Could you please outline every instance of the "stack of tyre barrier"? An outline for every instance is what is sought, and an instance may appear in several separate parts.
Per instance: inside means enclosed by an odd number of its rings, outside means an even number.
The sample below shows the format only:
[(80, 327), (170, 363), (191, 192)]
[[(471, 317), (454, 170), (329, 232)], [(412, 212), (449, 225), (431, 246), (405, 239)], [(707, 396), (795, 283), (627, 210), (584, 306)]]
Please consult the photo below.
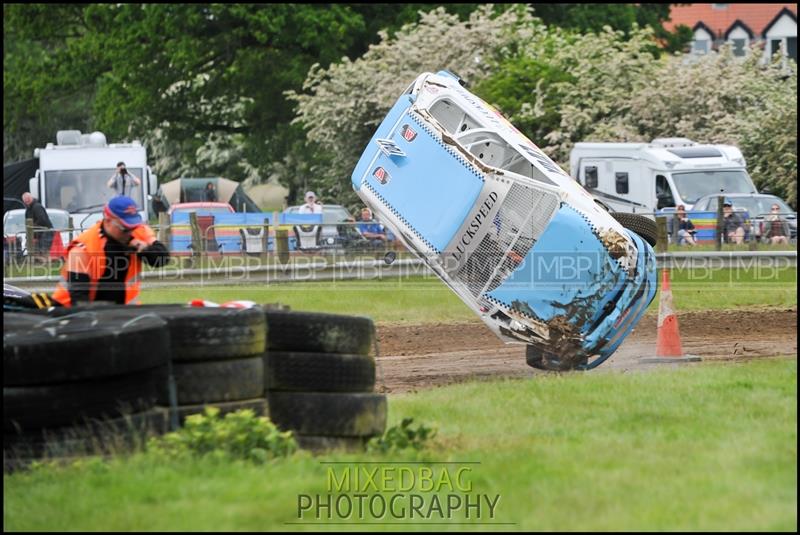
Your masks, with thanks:
[[(263, 311), (259, 308), (243, 309), (208, 307), (191, 307), (157, 306), (159, 315), (167, 322), (171, 338), (172, 372), (176, 397), (178, 418), (182, 422), (191, 414), (201, 413), (208, 406), (219, 407), (221, 415), (245, 408), (251, 409), (258, 415), (267, 415), (267, 408), (263, 390), (264, 377), (263, 356), (266, 346), (267, 329)], [(170, 406), (169, 389), (162, 389), (159, 404)]]
[(267, 351), (265, 355), (265, 386), (271, 419), (280, 429), (293, 431), (300, 447), (313, 450), (341, 449), (354, 450), (361, 449), (369, 438), (383, 433), (386, 425), (387, 405), (385, 395), (375, 393), (375, 359), (370, 355), (375, 339), (374, 323), (368, 318), (315, 313), (298, 312), (268, 309), (264, 311), (268, 323)]
[(165, 321), (152, 314), (142, 315), (134, 319), (109, 317), (99, 320), (95, 313), (83, 313), (54, 318), (24, 313), (3, 313), (4, 404), (4, 465), (8, 467), (41, 456), (65, 457), (89, 453), (108, 453), (131, 444), (126, 441), (141, 439), (144, 433), (165, 431), (167, 424), (167, 412), (155, 407), (159, 385), (169, 362), (169, 334)]
[[(101, 306), (90, 309), (105, 320), (131, 321), (147, 315), (156, 315), (164, 321), (169, 335), (169, 342), (160, 350), (171, 357), (168, 368), (164, 368), (157, 399), (158, 405), (168, 408), (177, 405), (177, 420), (182, 423), (189, 415), (203, 412), (206, 406), (218, 406), (221, 415), (245, 408), (253, 409), (257, 415), (266, 415), (267, 411), (263, 390), (264, 377), (263, 356), (266, 345), (266, 322), (261, 308), (243, 309), (215, 307), (194, 307), (179, 305)], [(55, 314), (70, 314), (62, 309)]]

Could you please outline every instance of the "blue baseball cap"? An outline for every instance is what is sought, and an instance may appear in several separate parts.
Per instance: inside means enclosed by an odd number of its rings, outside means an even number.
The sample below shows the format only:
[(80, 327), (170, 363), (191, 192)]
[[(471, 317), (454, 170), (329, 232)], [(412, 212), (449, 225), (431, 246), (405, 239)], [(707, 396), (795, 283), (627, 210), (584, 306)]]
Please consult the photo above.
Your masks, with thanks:
[(143, 221), (139, 213), (135, 202), (132, 198), (125, 196), (116, 196), (108, 202), (104, 209), (105, 216), (115, 217), (119, 219), (126, 228), (135, 228), (142, 225)]

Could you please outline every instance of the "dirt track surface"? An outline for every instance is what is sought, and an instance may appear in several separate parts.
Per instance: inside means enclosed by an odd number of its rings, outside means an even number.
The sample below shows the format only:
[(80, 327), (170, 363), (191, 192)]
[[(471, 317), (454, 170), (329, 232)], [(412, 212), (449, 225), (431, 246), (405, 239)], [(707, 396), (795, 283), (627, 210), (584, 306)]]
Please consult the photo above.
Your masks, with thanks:
[[(460, 324), (378, 325), (379, 352), (377, 375), (378, 390), (385, 392), (404, 392), (477, 379), (527, 377), (545, 373), (528, 367), (525, 362), (525, 349), (523, 345), (503, 344), (481, 321)], [(755, 310), (692, 312), (678, 313), (678, 321), (684, 353), (702, 356), (704, 361), (741, 360), (782, 355), (797, 355), (797, 309), (765, 309)], [(703, 365), (699, 364), (646, 364), (638, 362), (641, 357), (654, 356), (657, 332), (657, 315), (646, 315), (611, 358), (591, 373), (603, 370), (648, 370), (670, 366)]]

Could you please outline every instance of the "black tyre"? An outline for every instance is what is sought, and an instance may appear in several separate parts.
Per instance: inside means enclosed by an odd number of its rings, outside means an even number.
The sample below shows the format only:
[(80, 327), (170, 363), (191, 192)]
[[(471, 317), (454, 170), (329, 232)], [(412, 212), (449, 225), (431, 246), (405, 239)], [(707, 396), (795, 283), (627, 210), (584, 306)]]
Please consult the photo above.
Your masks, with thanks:
[(215, 407), (219, 409), (219, 413), (222, 417), (226, 414), (240, 410), (247, 409), (253, 410), (257, 416), (268, 416), (268, 407), (266, 398), (255, 398), (255, 399), (227, 402), (219, 402), (189, 405), (179, 405), (177, 409), (179, 421), (183, 423), (186, 419), (190, 415), (203, 413), (207, 407)]
[[(548, 371), (567, 371), (575, 369), (575, 366), (562, 361), (556, 354), (546, 351), (540, 349), (535, 346), (529, 345), (526, 348), (526, 363), (533, 368)], [(577, 364), (586, 364), (586, 358), (582, 361)]]
[(657, 227), (655, 221), (647, 217), (636, 214), (620, 212), (611, 212), (612, 216), (627, 229), (636, 233), (652, 246), (655, 246), (657, 241)]
[(30, 328), (44, 319), (42, 315), (33, 313), (4, 311), (3, 316), (3, 330), (4, 334), (8, 332), (14, 332)]
[(147, 437), (157, 435), (168, 431), (168, 413), (166, 409), (157, 407), (143, 412), (135, 413), (112, 419), (90, 420), (88, 424), (79, 426), (57, 428), (25, 433), (4, 433), (4, 452), (6, 456), (17, 458), (34, 458), (43, 456), (58, 457), (93, 454), (118, 453), (121, 449), (144, 444)]
[(157, 367), (168, 363), (170, 342), (166, 323), (156, 315), (149, 314), (130, 319), (110, 318), (99, 318), (95, 315), (81, 314), (56, 318), (33, 316), (37, 321), (21, 317), (27, 314), (4, 314), (3, 360), (4, 366), (4, 386), (44, 385), (121, 375)]
[(363, 452), (366, 446), (367, 437), (340, 437), (318, 436), (294, 435), (299, 447), (310, 451), (314, 453), (321, 453), (331, 451), (341, 451), (350, 453)]
[(366, 355), (360, 355), (274, 351), (268, 351), (264, 358), (265, 362), (265, 386), (268, 391), (344, 392), (370, 392), (374, 389), (375, 379), (375, 362), (373, 357)]
[(294, 431), (298, 434), (314, 436), (357, 437), (367, 437), (381, 434), (385, 431), (387, 412), (387, 404), (385, 395), (368, 393), (352, 393), (348, 394), (334, 393), (271, 392), (267, 395), (271, 420), (281, 429)]
[(553, 361), (557, 361), (557, 357), (551, 353), (543, 351), (534, 346), (528, 345), (526, 348), (526, 363), (531, 367), (542, 370), (550, 371), (559, 369), (551, 364)]
[(135, 412), (140, 412), (154, 407), (157, 396), (157, 384), (163, 376), (163, 372), (158, 369), (95, 380), (52, 385), (16, 387), (4, 387), (4, 431), (25, 431), (84, 424), (91, 418), (114, 418)]
[[(132, 318), (145, 314), (154, 313), (167, 322), (174, 361), (218, 360), (264, 354), (266, 346), (266, 322), (261, 308), (241, 309), (214, 307), (194, 307), (167, 304), (163, 305), (117, 306), (112, 305), (89, 307), (87, 314), (93, 314), (100, 318)], [(69, 315), (68, 309), (55, 310), (54, 314)]]
[(267, 350), (368, 355), (374, 343), (375, 337), (375, 326), (370, 318), (329, 314), (271, 310), (265, 310), (265, 314), (268, 327)]
[[(264, 377), (262, 356), (241, 359), (233, 359), (218, 361), (185, 362), (173, 364), (173, 371), (177, 393), (177, 405), (186, 405), (243, 400), (261, 397), (263, 393)], [(160, 404), (168, 404), (164, 389), (160, 389)]]

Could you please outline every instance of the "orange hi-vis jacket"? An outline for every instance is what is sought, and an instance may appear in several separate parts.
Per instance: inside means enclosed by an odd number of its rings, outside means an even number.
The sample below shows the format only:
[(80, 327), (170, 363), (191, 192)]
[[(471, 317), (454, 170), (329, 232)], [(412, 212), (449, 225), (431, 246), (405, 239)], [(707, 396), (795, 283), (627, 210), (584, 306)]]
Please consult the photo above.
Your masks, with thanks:
[[(83, 247), (85, 260), (80, 271), (89, 275), (90, 283), (89, 298), (90, 302), (94, 301), (98, 290), (98, 284), (105, 271), (106, 265), (105, 246), (108, 240), (101, 232), (103, 221), (101, 220), (69, 243), (66, 255), (67, 260), (74, 249)], [(128, 263), (128, 269), (125, 280), (125, 304), (139, 304), (138, 298), (140, 291), (140, 278), (142, 259), (133, 251), (126, 256)], [(61, 271), (61, 278), (52, 297), (63, 306), (70, 307), (72, 303), (68, 286), (67, 261)], [(132, 237), (149, 243), (155, 238), (154, 231), (144, 224), (133, 230)]]

